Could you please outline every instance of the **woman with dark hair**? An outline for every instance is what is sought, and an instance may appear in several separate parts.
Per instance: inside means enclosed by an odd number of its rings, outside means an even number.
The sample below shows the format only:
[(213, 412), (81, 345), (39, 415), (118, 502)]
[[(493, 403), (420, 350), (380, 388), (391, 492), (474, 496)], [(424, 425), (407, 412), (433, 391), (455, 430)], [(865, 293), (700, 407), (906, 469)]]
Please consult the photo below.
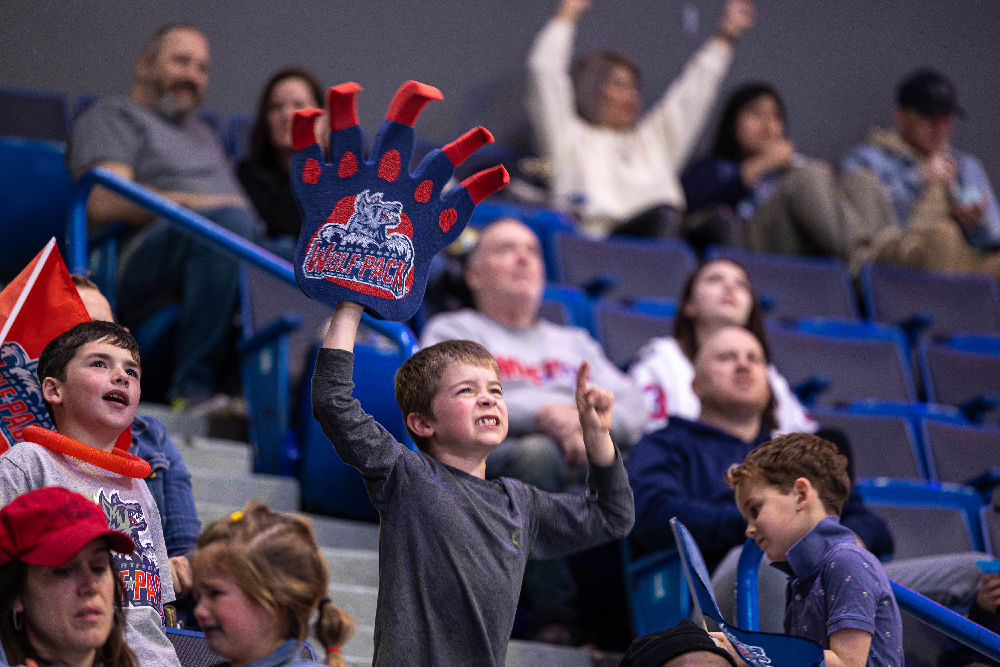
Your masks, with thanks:
[(638, 68), (630, 60), (615, 52), (601, 51), (585, 56), (570, 68), (576, 26), (591, 0), (562, 0), (558, 10), (536, 39), (528, 58), (530, 86), (528, 107), (541, 153), (552, 162), (551, 198), (555, 207), (578, 214), (583, 232), (600, 237), (613, 232), (643, 235), (676, 235), (686, 202), (677, 176), (693, 147), (715, 101), (719, 86), (729, 66), (736, 41), (754, 22), (754, 8), (750, 0), (728, 0), (715, 35), (690, 59), (680, 77), (672, 83), (662, 98), (646, 115), (641, 115)]
[(891, 212), (884, 195), (874, 179), (847, 176), (837, 181), (829, 164), (800, 155), (786, 135), (787, 122), (785, 106), (776, 90), (767, 84), (753, 83), (737, 89), (726, 103), (710, 156), (694, 163), (681, 177), (690, 212), (686, 234), (695, 245), (701, 246), (711, 242), (776, 253), (835, 256), (849, 260), (854, 249), (864, 241), (872, 216), (884, 217)]
[[(731, 260), (714, 260), (704, 264), (689, 276), (684, 286), (674, 326), (674, 336), (652, 339), (639, 353), (629, 372), (634, 383), (643, 390), (649, 411), (646, 432), (662, 428), (671, 415), (694, 421), (698, 420), (702, 407), (691, 386), (694, 375), (693, 363), (700, 344), (720, 328), (733, 325), (747, 328), (759, 339), (769, 362), (770, 356), (761, 308), (745, 270)], [(787, 380), (769, 363), (768, 374), (774, 400), (773, 418), (777, 433), (802, 431), (815, 432), (818, 428), (789, 387)]]
[[(238, 165), (237, 174), (251, 201), (266, 224), (268, 237), (275, 238), (285, 236), (297, 239), (301, 225), (301, 217), (291, 190), (288, 172), (292, 151), (291, 123), (295, 110), (323, 107), (323, 89), (316, 75), (306, 69), (291, 67), (280, 70), (269, 79), (259, 100), (256, 121), (251, 134), (249, 155)], [(327, 133), (317, 126), (316, 136), (325, 142)]]
[(126, 625), (122, 609), (122, 583), (114, 565), (111, 550), (130, 555), (136, 549), (129, 535), (109, 529), (102, 509), (81, 495), (60, 487), (45, 487), (18, 496), (0, 511), (0, 640), (7, 665), (24, 665), (32, 661), (38, 665), (61, 665), (67, 667), (138, 667), (138, 662), (122, 636)]

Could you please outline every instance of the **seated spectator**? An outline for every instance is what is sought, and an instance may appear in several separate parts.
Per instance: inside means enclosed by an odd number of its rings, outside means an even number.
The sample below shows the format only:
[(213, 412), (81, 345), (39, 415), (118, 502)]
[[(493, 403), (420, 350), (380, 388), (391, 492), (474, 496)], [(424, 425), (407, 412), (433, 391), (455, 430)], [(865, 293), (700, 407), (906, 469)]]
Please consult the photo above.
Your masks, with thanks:
[(326, 664), (332, 667), (345, 667), (339, 648), (353, 633), (354, 621), (327, 598), (328, 569), (307, 522), (300, 517), (276, 512), (251, 499), (242, 509), (209, 525), (200, 539), (193, 560), (197, 604), (194, 614), (211, 649), (226, 659), (219, 667), (316, 665), (320, 663), (300, 659), (300, 649), (310, 631), (310, 616), (317, 614), (312, 631), (328, 652)]
[[(67, 153), (67, 163), (75, 179), (92, 166), (104, 167), (198, 213), (253, 242), (259, 242), (261, 228), (212, 128), (196, 114), (208, 86), (209, 44), (203, 33), (188, 24), (170, 24), (158, 30), (143, 50), (137, 64), (131, 97), (103, 99), (93, 104), (74, 124)], [(95, 225), (118, 220), (127, 223), (116, 284), (121, 322), (134, 327), (167, 303), (178, 300), (180, 308), (168, 398), (182, 405), (206, 399), (215, 393), (217, 378), (231, 342), (238, 294), (238, 264), (141, 207), (98, 186), (88, 201), (88, 216)]]
[(123, 583), (111, 551), (127, 556), (136, 550), (128, 534), (109, 529), (102, 508), (81, 495), (60, 487), (49, 487), (25, 493), (0, 509), (0, 622), (1, 663), (11, 665), (39, 664), (72, 667), (139, 667), (139, 662), (126, 643), (123, 635), (127, 626), (122, 613)]
[[(691, 216), (687, 222), (685, 235), (697, 246), (718, 243), (761, 251), (787, 254), (837, 256), (849, 261), (851, 252), (870, 225), (882, 226), (892, 219), (892, 213), (877, 179), (852, 172), (837, 181), (829, 164), (799, 154), (786, 135), (786, 111), (778, 92), (766, 84), (749, 84), (734, 91), (726, 105), (710, 155), (689, 167), (681, 177)], [(882, 217), (882, 224), (871, 221)]]
[[(191, 479), (181, 455), (162, 422), (152, 416), (136, 414), (131, 426), (132, 443), (128, 451), (150, 464), (151, 472), (145, 481), (159, 512), (175, 595), (179, 597), (188, 592), (191, 586), (191, 574), (187, 555), (196, 547), (201, 525), (198, 519), (191, 484)], [(115, 322), (109, 303), (96, 285), (84, 276), (73, 274), (72, 279), (91, 319), (95, 321)]]
[(710, 636), (708, 632), (686, 619), (682, 619), (676, 626), (644, 635), (635, 639), (623, 657), (619, 667), (736, 667), (736, 663), (730, 653)]
[[(256, 120), (251, 133), (249, 154), (240, 163), (237, 169), (239, 179), (267, 227), (267, 235), (273, 239), (288, 237), (282, 241), (294, 251), (302, 221), (300, 212), (291, 190), (289, 175), (290, 158), (293, 151), (291, 131), (292, 118), (296, 110), (323, 107), (323, 89), (316, 75), (305, 69), (292, 67), (280, 70), (269, 79), (259, 100)], [(316, 135), (326, 145), (325, 133), (317, 130)]]
[(744, 461), (726, 471), (727, 485), (734, 489), (736, 501), (748, 524), (746, 533), (789, 579), (784, 625), (784, 633), (809, 639), (823, 647), (826, 664), (845, 667), (900, 667), (904, 665), (902, 619), (888, 578), (879, 559), (858, 542), (858, 537), (840, 522), (840, 515), (852, 488), (846, 471), (846, 460), (832, 443), (811, 434), (796, 433), (777, 437), (750, 452)]
[(1000, 209), (988, 178), (978, 158), (950, 146), (954, 116), (962, 116), (953, 82), (934, 70), (920, 70), (910, 76), (899, 86), (894, 113), (896, 130), (874, 128), (869, 134), (867, 143), (853, 148), (842, 161), (844, 171), (868, 171), (880, 179), (895, 211), (896, 224), (883, 227), (867, 249), (867, 256), (876, 261), (947, 272), (979, 272), (1000, 278), (1000, 253), (994, 252), (1000, 244)]
[[(667, 548), (673, 544), (668, 520), (676, 516), (687, 526), (705, 559), (723, 616), (732, 620), (734, 607), (735, 571), (747, 527), (725, 482), (725, 471), (774, 434), (763, 422), (770, 398), (763, 345), (749, 330), (733, 326), (721, 328), (703, 342), (696, 357), (693, 387), (702, 405), (698, 421), (672, 417), (664, 428), (647, 435), (633, 447), (626, 467), (635, 498), (636, 521), (632, 539), (637, 549), (649, 551)], [(889, 577), (947, 606), (967, 606), (979, 587), (983, 576), (974, 563), (985, 556), (974, 552), (895, 561), (885, 564)], [(870, 551), (880, 558), (891, 556), (893, 549), (892, 535), (882, 520), (866, 509), (856, 493), (852, 493), (841, 514), (840, 523), (852, 530)], [(772, 568), (760, 568), (760, 614), (762, 631), (783, 632), (786, 577)], [(843, 436), (829, 431), (824, 437), (843, 440)]]
[(114, 449), (120, 434), (133, 423), (141, 392), (138, 349), (129, 331), (110, 322), (82, 322), (50, 341), (39, 355), (37, 370), (43, 401), (57, 432), (39, 428), (32, 435), (32, 441), (21, 442), (0, 455), (0, 508), (19, 496), (39, 488), (58, 486), (76, 491), (98, 503), (112, 526), (129, 534), (136, 546), (136, 555), (115, 554), (116, 564), (123, 582), (132, 582), (125, 589), (124, 612), (128, 627), (124, 637), (142, 665), (179, 667), (178, 658), (164, 631), (164, 605), (175, 599), (171, 577), (165, 576), (163, 569), (169, 561), (159, 511), (144, 480), (151, 473), (148, 465), (136, 456)]
[(660, 101), (645, 115), (640, 117), (639, 72), (637, 66), (620, 53), (601, 51), (583, 57), (570, 68), (576, 25), (589, 6), (589, 0), (562, 0), (557, 13), (536, 38), (528, 58), (529, 92), (528, 108), (541, 153), (551, 161), (551, 198), (554, 207), (579, 215), (582, 232), (598, 236), (617, 233), (651, 236), (676, 236), (686, 201), (677, 175), (693, 148), (714, 104), (721, 82), (729, 67), (735, 43), (754, 22), (754, 5), (748, 0), (728, 0), (715, 35), (690, 59), (679, 79), (672, 83)]
[[(611, 437), (620, 450), (629, 447), (641, 434), (645, 416), (640, 392), (604, 355), (600, 345), (582, 329), (554, 324), (538, 318), (544, 287), (544, 276), (539, 239), (530, 228), (515, 219), (501, 219), (487, 226), (469, 258), (465, 276), (477, 308), (436, 315), (427, 322), (420, 341), (424, 347), (446, 340), (466, 339), (481, 343), (496, 359), (509, 416), (509, 435), (486, 459), (486, 478), (513, 477), (549, 492), (563, 492), (575, 481), (582, 482), (587, 468), (587, 458), (575, 398), (576, 370), (582, 361), (590, 361), (591, 382), (611, 391), (615, 396)], [(528, 562), (523, 589), (534, 610), (532, 633), (539, 633), (551, 626), (545, 636), (561, 642), (570, 641), (575, 613), (570, 604), (574, 586), (567, 566), (562, 559)]]
[[(702, 343), (718, 329), (734, 325), (748, 328), (761, 342), (765, 357), (769, 356), (761, 309), (745, 270), (730, 260), (715, 260), (704, 264), (688, 278), (684, 286), (674, 326), (674, 337), (654, 338), (639, 353), (629, 372), (633, 381), (645, 394), (648, 409), (647, 432), (662, 428), (669, 417), (678, 416), (690, 421), (698, 419), (702, 407), (692, 385), (695, 373), (693, 363)], [(773, 416), (778, 433), (801, 431), (815, 432), (817, 427), (775, 367), (769, 364), (766, 369), (774, 400)]]

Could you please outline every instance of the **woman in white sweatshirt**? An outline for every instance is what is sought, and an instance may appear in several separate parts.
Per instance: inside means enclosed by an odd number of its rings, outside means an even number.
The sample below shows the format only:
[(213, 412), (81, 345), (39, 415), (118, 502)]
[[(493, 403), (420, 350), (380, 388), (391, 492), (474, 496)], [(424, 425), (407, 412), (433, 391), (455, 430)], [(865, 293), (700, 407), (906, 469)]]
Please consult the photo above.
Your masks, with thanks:
[[(699, 420), (701, 405), (691, 386), (694, 375), (693, 360), (700, 344), (719, 328), (733, 325), (746, 327), (758, 337), (768, 358), (769, 353), (761, 309), (745, 270), (730, 260), (714, 260), (704, 264), (689, 277), (684, 287), (674, 326), (674, 336), (652, 339), (639, 353), (629, 372), (631, 379), (643, 391), (649, 412), (646, 427), (647, 432), (659, 429), (666, 425), (669, 415), (695, 421)], [(778, 433), (805, 431), (814, 433), (819, 427), (809, 416), (790, 388), (786, 379), (769, 362), (768, 375), (774, 399), (772, 428)]]
[(754, 8), (750, 0), (728, 0), (716, 33), (691, 59), (654, 108), (640, 117), (639, 74), (637, 67), (621, 54), (600, 51), (577, 62), (571, 74), (572, 47), (577, 23), (591, 0), (562, 0), (558, 11), (536, 38), (527, 62), (530, 82), (528, 107), (541, 153), (552, 161), (552, 202), (555, 207), (578, 214), (583, 232), (600, 237), (618, 230), (661, 235), (665, 225), (641, 224), (644, 229), (618, 229), (629, 219), (644, 223), (664, 208), (675, 221), (685, 209), (685, 199), (679, 180), (679, 171), (688, 158), (715, 102), (720, 84), (730, 64), (734, 44), (754, 20)]

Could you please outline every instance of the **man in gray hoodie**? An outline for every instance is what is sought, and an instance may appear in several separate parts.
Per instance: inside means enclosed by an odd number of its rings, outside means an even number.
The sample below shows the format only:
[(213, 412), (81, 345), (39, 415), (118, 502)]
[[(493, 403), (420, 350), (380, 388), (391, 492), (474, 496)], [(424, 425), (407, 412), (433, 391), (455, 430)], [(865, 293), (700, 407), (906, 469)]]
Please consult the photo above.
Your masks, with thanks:
[[(476, 307), (437, 315), (424, 328), (420, 343), (425, 347), (445, 340), (466, 339), (480, 343), (496, 358), (509, 414), (509, 436), (487, 459), (487, 478), (513, 477), (549, 492), (562, 492), (575, 481), (582, 481), (586, 466), (586, 455), (575, 402), (575, 372), (582, 360), (589, 360), (593, 381), (615, 393), (611, 438), (623, 451), (643, 434), (643, 395), (619, 369), (607, 359), (600, 345), (584, 329), (553, 324), (538, 317), (544, 289), (544, 270), (539, 239), (529, 227), (514, 219), (499, 219), (485, 228), (469, 259), (465, 277)], [(575, 612), (570, 603), (575, 591), (570, 571), (563, 560), (528, 562), (523, 589), (533, 609), (530, 633), (555, 643), (573, 642)]]

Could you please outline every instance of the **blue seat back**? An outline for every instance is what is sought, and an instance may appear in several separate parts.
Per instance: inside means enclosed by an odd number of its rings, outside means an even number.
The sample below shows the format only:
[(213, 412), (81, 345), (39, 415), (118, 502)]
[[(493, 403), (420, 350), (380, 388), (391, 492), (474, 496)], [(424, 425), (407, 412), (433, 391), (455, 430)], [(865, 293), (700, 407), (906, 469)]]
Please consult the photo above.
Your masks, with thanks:
[(927, 446), (933, 478), (944, 482), (965, 483), (990, 468), (1000, 468), (1000, 426), (980, 426), (929, 419), (923, 419), (922, 424), (923, 439)]
[(600, 300), (594, 305), (594, 319), (598, 337), (608, 359), (621, 368), (627, 367), (641, 348), (654, 338), (671, 336), (673, 332), (674, 317), (655, 315), (622, 306), (616, 303)]
[[(928, 401), (947, 405), (960, 406), (980, 397), (991, 397), (994, 402), (1000, 395), (1000, 352), (973, 352), (950, 344), (924, 341), (920, 345), (919, 350), (924, 386)], [(1000, 406), (994, 403), (992, 408), (984, 410), (983, 419), (986, 423), (1000, 424)]]
[[(895, 547), (893, 559), (904, 559), (953, 553), (989, 550), (984, 541), (980, 515), (983, 502), (978, 493), (970, 487), (944, 483), (877, 478), (857, 481), (856, 487), (867, 509), (878, 515), (891, 527)], [(933, 526), (933, 539), (928, 539), (929, 526)]]
[[(361, 474), (355, 469), (342, 461), (312, 414), (311, 382), (303, 385), (299, 425), (299, 430), (302, 453), (302, 463), (299, 474), (303, 507), (307, 511), (349, 518), (373, 521), (378, 519), (377, 511), (370, 501)], [(378, 347), (360, 344), (355, 346), (355, 355), (353, 380), (355, 385), (353, 395), (370, 415), (399, 441), (402, 441), (404, 428), (402, 418), (394, 398), (393, 377), (400, 363), (399, 351), (392, 346)], [(312, 377), (313, 366), (309, 366), (307, 377)]]
[(62, 146), (41, 141), (0, 137), (0, 181), (4, 184), (0, 196), (0, 232), (5, 240), (0, 265), (0, 282), (6, 283), (13, 279), (54, 235), (57, 239), (61, 253), (66, 256), (65, 238), (66, 218), (72, 184), (70, 175), (65, 166), (65, 152)]
[(559, 233), (555, 235), (556, 259), (558, 282), (585, 288), (599, 281), (607, 282), (607, 287), (600, 297), (621, 302), (631, 302), (644, 297), (655, 297), (676, 300), (688, 275), (696, 269), (697, 261), (693, 251), (686, 242), (673, 240), (618, 239), (596, 240), (572, 234)]
[(17, 137), (56, 142), (67, 142), (69, 135), (69, 105), (65, 94), (60, 92), (4, 87), (0, 87), (0, 136)]
[(885, 477), (920, 479), (927, 477), (922, 449), (914, 431), (911, 420), (904, 416), (885, 414), (867, 414), (826, 407), (815, 407), (809, 413), (822, 427), (836, 429), (844, 433), (850, 441), (854, 478)]
[(249, 155), (251, 134), (256, 120), (254, 116), (246, 114), (232, 114), (228, 120), (225, 139), (225, 148), (231, 160), (236, 164)]
[(836, 318), (853, 321), (859, 320), (859, 311), (847, 267), (840, 259), (828, 258), (798, 257), (756, 252), (721, 246), (711, 246), (706, 253), (706, 259), (729, 259), (744, 267), (762, 304), (767, 304), (767, 315), (776, 320), (793, 321), (807, 317)]
[(869, 263), (862, 268), (860, 276), (866, 307), (870, 318), (876, 321), (891, 324), (899, 324), (918, 316), (929, 318), (925, 334), (931, 337), (939, 337), (959, 333), (983, 333), (1000, 334), (1000, 287), (992, 277), (968, 274), (964, 275), (947, 274)]
[(909, 402), (917, 401), (917, 394), (903, 345), (897, 337), (842, 335), (836, 332), (830, 333), (805, 332), (770, 323), (768, 327), (768, 337), (774, 365), (786, 378), (793, 388), (814, 379), (823, 379), (829, 382), (828, 388), (819, 393), (817, 404), (832, 406), (849, 404), (857, 399), (874, 399)]
[(676, 548), (655, 552), (639, 558), (633, 558), (627, 539), (620, 541), (626, 588), (634, 636), (639, 636), (674, 626), (682, 619), (689, 617), (691, 608), (690, 595), (685, 581), (681, 562)]

